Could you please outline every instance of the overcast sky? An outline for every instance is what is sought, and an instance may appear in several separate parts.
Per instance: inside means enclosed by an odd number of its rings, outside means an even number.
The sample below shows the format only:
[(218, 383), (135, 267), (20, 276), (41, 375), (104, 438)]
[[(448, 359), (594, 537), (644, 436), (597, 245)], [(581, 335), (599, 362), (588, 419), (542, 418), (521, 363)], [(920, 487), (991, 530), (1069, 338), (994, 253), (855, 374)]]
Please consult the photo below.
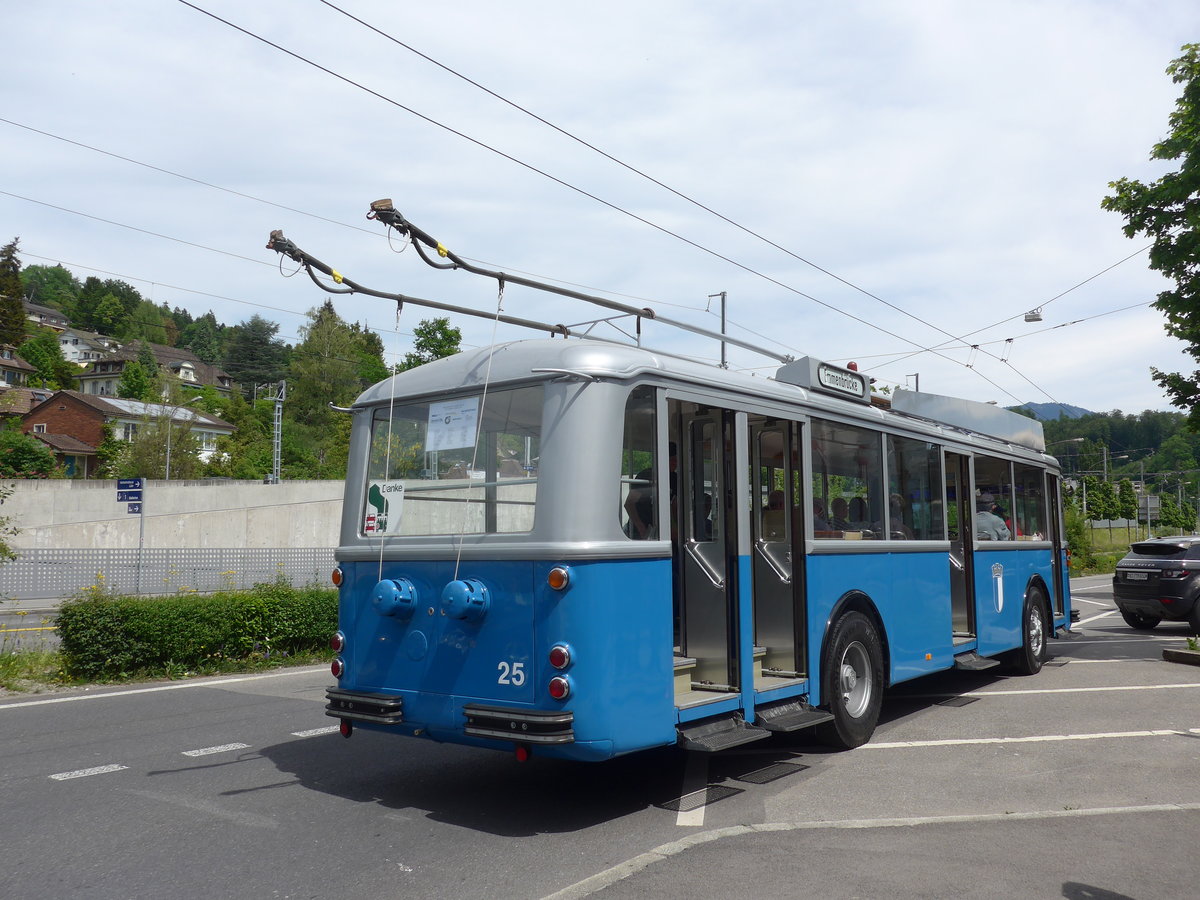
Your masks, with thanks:
[[(380, 0), (195, 1), (195, 5), (330, 71), (319, 69), (176, 0), (44, 0), (38, 4), (8, 1), (0, 84), (0, 241), (20, 236), (23, 265), (63, 263), (74, 275), (124, 278), (149, 298), (234, 324), (262, 314), (291, 342), (327, 293), (264, 246), (272, 228), (365, 286), (496, 312), (496, 283), (465, 273), (432, 270), (364, 217), (371, 201), (388, 196), (408, 219), (460, 254), (498, 268), (571, 283), (718, 331), (716, 292), (727, 292), (729, 332), (780, 353), (857, 363), (881, 382), (1007, 405), (1055, 400), (1097, 411), (1170, 408), (1148, 369), (1193, 369), (1150, 305), (1165, 282), (1146, 267), (1145, 240), (1124, 238), (1121, 218), (1099, 208), (1109, 182), (1124, 176), (1148, 180), (1168, 170), (1147, 160), (1180, 91), (1163, 72), (1184, 43), (1200, 40), (1200, 6), (1194, 0), (977, 2), (507, 2), (410, 3)], [(334, 296), (339, 315), (380, 331), (389, 356), (410, 350), (412, 326), (432, 313), (371, 298)], [(509, 315), (571, 325), (611, 314), (585, 304), (510, 286), (502, 304)], [(394, 42), (388, 35), (689, 197), (685, 200), (555, 131)], [(645, 344), (716, 361), (716, 342), (647, 324)], [(492, 342), (492, 322), (455, 316), (469, 346)], [(774, 360), (734, 348), (730, 366), (771, 375)], [(537, 335), (500, 325), (497, 340)]]

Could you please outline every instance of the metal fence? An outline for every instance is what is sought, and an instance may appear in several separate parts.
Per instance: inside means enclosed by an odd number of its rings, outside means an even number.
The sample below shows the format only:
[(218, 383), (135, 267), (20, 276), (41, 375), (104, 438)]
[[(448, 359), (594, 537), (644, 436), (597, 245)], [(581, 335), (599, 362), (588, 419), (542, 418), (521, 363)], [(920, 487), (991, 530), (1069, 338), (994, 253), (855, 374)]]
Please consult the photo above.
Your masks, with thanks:
[(22, 549), (17, 559), (0, 566), (0, 599), (29, 600), (48, 600), (68, 598), (91, 587), (103, 585), (106, 590), (122, 594), (167, 594), (249, 588), (258, 583), (282, 579), (297, 587), (312, 584), (330, 586), (330, 573), (335, 565), (333, 548), (250, 549), (246, 548), (213, 549), (171, 548), (119, 549)]

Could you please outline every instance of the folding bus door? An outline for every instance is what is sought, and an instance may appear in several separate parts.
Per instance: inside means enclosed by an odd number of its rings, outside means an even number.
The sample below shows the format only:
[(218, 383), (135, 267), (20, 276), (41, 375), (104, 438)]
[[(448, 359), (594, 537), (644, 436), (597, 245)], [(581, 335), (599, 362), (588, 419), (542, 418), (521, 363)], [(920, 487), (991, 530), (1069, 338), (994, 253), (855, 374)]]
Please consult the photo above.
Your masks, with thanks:
[(970, 457), (947, 451), (945, 455), (945, 483), (950, 549), (949, 557), (953, 634), (954, 645), (970, 643), (976, 636), (974, 575), (973, 570), (973, 524), (974, 506), (970, 475)]
[(751, 520), (755, 639), (755, 687), (760, 690), (781, 686), (806, 675), (803, 549), (794, 543), (798, 530), (796, 512), (800, 509), (799, 470), (800, 424), (750, 416), (752, 513)]
[(1063, 558), (1064, 540), (1060, 501), (1061, 482), (1057, 476), (1047, 473), (1047, 492), (1049, 527), (1049, 536), (1052, 543), (1053, 607), (1053, 618), (1062, 617), (1065, 613), (1065, 602), (1067, 594), (1068, 575), (1065, 571)]
[(678, 444), (679, 492), (673, 515), (673, 542), (676, 571), (676, 589), (680, 594), (680, 641), (676, 661), (676, 703), (680, 706), (696, 705), (736, 693), (740, 688), (738, 641), (736, 539), (737, 515), (732, 496), (737, 492), (734, 465), (735, 443), (735, 412), (679, 400), (670, 400), (671, 442)]

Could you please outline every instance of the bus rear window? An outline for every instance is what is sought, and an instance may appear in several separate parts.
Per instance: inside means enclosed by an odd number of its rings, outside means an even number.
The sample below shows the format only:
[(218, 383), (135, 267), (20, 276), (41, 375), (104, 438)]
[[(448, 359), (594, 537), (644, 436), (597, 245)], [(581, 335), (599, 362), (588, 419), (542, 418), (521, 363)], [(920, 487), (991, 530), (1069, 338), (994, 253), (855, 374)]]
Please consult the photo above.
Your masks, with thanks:
[(401, 403), (374, 411), (365, 495), (359, 531), (366, 536), (455, 534), (520, 533), (533, 530), (543, 402), (543, 387), (535, 386), (419, 403)]

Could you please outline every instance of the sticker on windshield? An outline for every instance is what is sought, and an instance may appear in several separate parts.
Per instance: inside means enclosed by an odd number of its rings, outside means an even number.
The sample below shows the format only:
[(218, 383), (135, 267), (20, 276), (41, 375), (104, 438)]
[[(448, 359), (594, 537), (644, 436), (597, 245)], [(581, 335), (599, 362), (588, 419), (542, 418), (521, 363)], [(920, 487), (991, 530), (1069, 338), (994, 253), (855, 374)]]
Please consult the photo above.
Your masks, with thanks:
[(425, 449), (427, 452), (475, 446), (478, 421), (479, 397), (473, 397), (456, 400), (430, 403)]
[(363, 533), (379, 535), (393, 533), (399, 530), (404, 494), (404, 483), (399, 481), (371, 481), (368, 487), (367, 500), (363, 526)]

